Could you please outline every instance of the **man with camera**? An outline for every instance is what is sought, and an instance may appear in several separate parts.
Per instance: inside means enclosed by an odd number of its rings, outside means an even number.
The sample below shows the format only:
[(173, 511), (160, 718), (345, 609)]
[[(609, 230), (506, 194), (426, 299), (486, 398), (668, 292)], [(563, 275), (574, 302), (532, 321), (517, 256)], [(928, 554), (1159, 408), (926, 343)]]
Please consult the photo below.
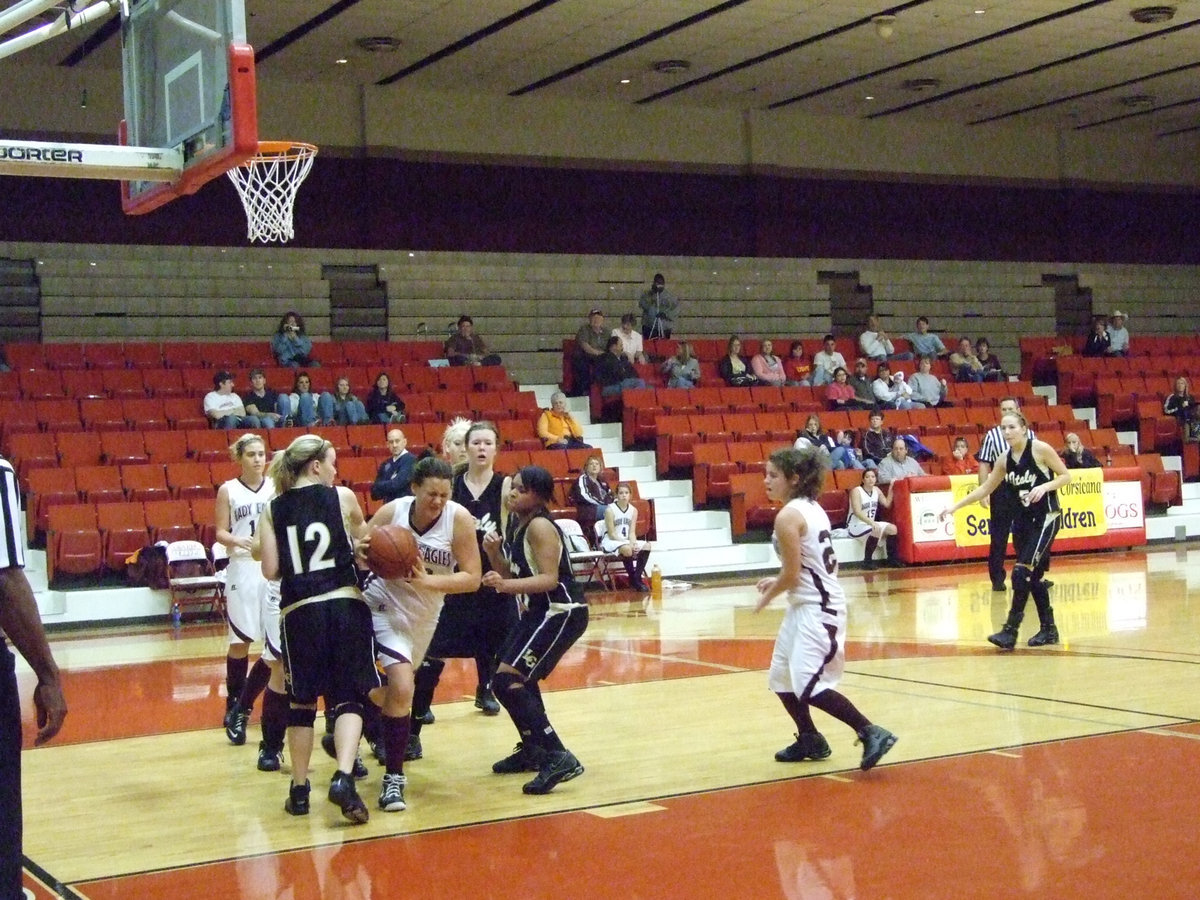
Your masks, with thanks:
[(642, 335), (645, 340), (656, 338), (670, 338), (680, 302), (676, 296), (665, 289), (665, 278), (660, 272), (654, 275), (651, 288), (642, 294), (639, 300), (639, 306), (642, 312)]

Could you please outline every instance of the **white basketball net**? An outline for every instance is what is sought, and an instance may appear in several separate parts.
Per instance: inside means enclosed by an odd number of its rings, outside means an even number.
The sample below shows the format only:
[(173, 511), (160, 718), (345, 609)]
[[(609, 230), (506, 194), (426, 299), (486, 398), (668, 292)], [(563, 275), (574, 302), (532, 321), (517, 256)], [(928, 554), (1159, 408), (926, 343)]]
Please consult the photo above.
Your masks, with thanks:
[(286, 242), (294, 237), (293, 208), (298, 189), (309, 173), (318, 148), (310, 144), (298, 142), (261, 142), (258, 154), (243, 164), (230, 169), (227, 174), (239, 193), (247, 217), (249, 242)]

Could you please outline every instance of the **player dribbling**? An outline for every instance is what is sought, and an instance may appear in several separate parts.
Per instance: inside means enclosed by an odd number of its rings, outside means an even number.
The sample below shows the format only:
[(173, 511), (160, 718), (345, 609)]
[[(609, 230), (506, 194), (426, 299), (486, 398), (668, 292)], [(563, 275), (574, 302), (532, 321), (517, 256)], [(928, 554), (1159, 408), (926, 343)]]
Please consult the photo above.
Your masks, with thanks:
[(377, 657), (387, 677), (386, 686), (371, 693), (371, 701), (382, 708), (381, 727), (386, 768), (378, 803), (383, 811), (394, 812), (406, 809), (404, 759), (409, 734), (415, 667), (420, 666), (433, 635), (446, 593), (474, 591), (480, 585), (481, 565), (474, 518), (463, 506), (451, 500), (452, 470), (448, 462), (430, 457), (416, 463), (411, 482), (413, 495), (388, 502), (371, 519), (370, 526), (399, 525), (414, 533), (421, 558), (409, 576), (396, 578), (369, 577), (363, 596), (371, 608)]

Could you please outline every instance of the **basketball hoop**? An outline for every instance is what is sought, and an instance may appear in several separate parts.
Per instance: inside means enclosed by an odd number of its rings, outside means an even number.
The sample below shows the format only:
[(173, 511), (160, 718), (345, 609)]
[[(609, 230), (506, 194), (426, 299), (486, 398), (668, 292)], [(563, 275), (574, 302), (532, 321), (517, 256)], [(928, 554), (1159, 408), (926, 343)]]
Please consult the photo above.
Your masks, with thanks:
[(298, 189), (309, 173), (318, 148), (313, 144), (291, 141), (268, 141), (259, 143), (258, 153), (246, 162), (229, 170), (227, 174), (237, 189), (247, 216), (249, 241), (286, 242), (294, 237), (293, 208)]

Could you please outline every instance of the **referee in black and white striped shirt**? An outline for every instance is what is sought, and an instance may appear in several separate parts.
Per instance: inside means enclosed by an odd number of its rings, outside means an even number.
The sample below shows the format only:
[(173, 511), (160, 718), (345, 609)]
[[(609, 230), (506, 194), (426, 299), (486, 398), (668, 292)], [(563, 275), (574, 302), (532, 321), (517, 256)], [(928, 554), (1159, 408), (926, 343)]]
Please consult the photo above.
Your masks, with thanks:
[[(39, 730), (35, 743), (39, 745), (49, 740), (59, 731), (67, 711), (59, 680), (59, 673), (45, 636), (35, 598), (24, 572), (24, 549), (20, 526), (20, 497), (15, 472), (7, 460), (0, 456), (0, 629), (31, 666), (38, 679), (34, 694)], [(22, 824), (20, 756), (22, 739), (20, 706), (15, 673), (15, 657), (0, 638), (0, 811), (0, 897), (22, 897)]]
[[(1013, 519), (1019, 502), (1014, 492), (1003, 482), (990, 496), (989, 509), (990, 520), (989, 527), (990, 544), (988, 559), (988, 569), (993, 591), (1005, 591), (1005, 556)], [(987, 478), (996, 460), (1009, 449), (1001, 428), (998, 424), (985, 434), (975, 458), (979, 464), (978, 480), (981, 485)], [(1019, 413), (1019, 404), (1015, 398), (1005, 397), (1000, 401), (998, 419), (1009, 413)], [(1029, 439), (1034, 440), (1034, 431), (1029, 429)]]

